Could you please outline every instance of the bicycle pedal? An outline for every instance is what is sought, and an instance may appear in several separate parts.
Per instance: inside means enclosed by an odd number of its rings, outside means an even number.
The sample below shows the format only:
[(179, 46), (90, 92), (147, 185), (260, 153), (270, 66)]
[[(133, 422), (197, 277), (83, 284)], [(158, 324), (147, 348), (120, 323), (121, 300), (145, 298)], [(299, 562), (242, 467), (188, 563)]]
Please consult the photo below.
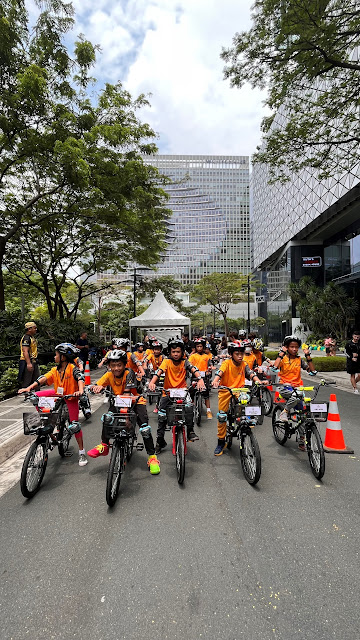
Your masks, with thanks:
[(73, 452), (67, 451), (66, 453), (65, 451), (64, 457), (71, 457), (73, 454)]
[(144, 444), (140, 443), (138, 443), (135, 445), (135, 449), (138, 451), (142, 451), (144, 448)]

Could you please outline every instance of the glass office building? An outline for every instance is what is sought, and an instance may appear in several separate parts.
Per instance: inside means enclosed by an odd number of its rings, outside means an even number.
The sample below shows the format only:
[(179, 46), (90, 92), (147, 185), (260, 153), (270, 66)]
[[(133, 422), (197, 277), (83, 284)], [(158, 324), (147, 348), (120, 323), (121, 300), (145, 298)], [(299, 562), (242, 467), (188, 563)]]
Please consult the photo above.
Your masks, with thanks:
[(185, 284), (196, 284), (204, 275), (214, 272), (237, 272), (248, 273), (251, 267), (250, 244), (249, 183), (249, 156), (156, 155), (144, 158), (144, 161), (158, 168), (161, 173), (169, 177), (172, 182), (166, 188), (170, 198), (167, 206), (172, 210), (170, 241), (169, 248), (162, 263), (158, 265), (157, 275), (172, 275)]

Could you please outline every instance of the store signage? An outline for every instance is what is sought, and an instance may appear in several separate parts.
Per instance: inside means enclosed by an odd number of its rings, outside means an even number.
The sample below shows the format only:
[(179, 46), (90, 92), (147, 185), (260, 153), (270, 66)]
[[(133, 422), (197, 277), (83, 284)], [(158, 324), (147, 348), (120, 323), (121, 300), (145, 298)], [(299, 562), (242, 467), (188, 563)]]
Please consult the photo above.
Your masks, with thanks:
[(260, 296), (256, 296), (255, 301), (256, 299), (256, 303), (261, 303), (265, 302), (265, 295), (258, 295)]
[(319, 256), (315, 256), (311, 257), (302, 257), (302, 266), (305, 267), (321, 267), (322, 265), (322, 258)]

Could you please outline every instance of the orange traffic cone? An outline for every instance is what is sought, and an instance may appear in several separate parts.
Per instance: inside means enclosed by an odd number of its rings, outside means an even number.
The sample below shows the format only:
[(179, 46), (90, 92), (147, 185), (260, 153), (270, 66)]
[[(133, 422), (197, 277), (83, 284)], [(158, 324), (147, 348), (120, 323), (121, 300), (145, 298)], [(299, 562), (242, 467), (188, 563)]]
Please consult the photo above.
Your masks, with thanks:
[(91, 380), (90, 371), (89, 361), (86, 361), (85, 370), (84, 369), (85, 377), (85, 385), (89, 385), (91, 384)]
[(325, 452), (330, 453), (354, 453), (354, 451), (345, 445), (337, 402), (336, 395), (331, 393), (330, 398), (329, 408), (326, 426), (326, 433), (323, 447)]

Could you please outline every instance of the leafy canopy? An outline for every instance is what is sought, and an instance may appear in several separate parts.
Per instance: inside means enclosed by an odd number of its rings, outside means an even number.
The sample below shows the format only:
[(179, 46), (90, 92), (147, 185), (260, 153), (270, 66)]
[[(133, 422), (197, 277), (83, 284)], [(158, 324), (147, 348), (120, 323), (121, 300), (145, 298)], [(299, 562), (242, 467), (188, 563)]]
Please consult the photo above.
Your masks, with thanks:
[(261, 121), (265, 144), (258, 149), (253, 158), (254, 162), (263, 162), (269, 165), (272, 179), (288, 179), (289, 172), (297, 172), (307, 166), (315, 169), (320, 179), (332, 175), (338, 170), (346, 172), (358, 162), (360, 137), (358, 123), (360, 62), (355, 50), (360, 44), (360, 8), (358, 0), (256, 0), (252, 8), (252, 26), (250, 30), (235, 34), (232, 48), (222, 50), (222, 57), (226, 62), (225, 77), (230, 79), (232, 85), (240, 88), (247, 82), (254, 88), (267, 89), (268, 93), (265, 103), (271, 113)]

